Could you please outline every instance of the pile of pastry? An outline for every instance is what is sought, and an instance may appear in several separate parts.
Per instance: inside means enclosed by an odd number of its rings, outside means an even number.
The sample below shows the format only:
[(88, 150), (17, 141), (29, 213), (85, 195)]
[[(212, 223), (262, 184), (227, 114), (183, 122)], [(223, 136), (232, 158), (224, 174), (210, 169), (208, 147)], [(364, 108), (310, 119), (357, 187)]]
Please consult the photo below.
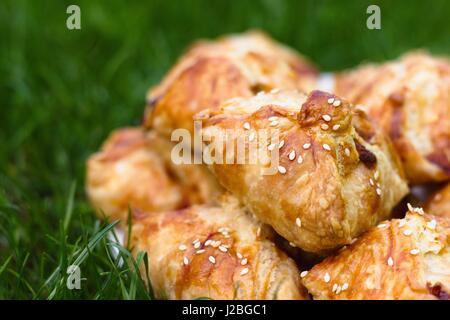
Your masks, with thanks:
[[(414, 52), (381, 64), (370, 64), (324, 76), (307, 59), (259, 32), (248, 33), (223, 37), (213, 41), (200, 41), (191, 46), (159, 84), (148, 92), (142, 128), (122, 128), (112, 133), (100, 150), (88, 159), (86, 186), (88, 197), (101, 218), (121, 221), (121, 227), (126, 232), (129, 211), (132, 215), (130, 245), (136, 254), (142, 251), (148, 253), (150, 281), (157, 298), (180, 299), (206, 298), (224, 299), (448, 299), (450, 292), (450, 186), (444, 186), (450, 179), (450, 60), (420, 52)], [(238, 144), (224, 143), (213, 151), (226, 156), (226, 160), (207, 164), (174, 162), (174, 131), (194, 134), (196, 122), (201, 126), (202, 145), (206, 146), (217, 133), (227, 137), (227, 142), (243, 142), (241, 150), (246, 161), (238, 164)], [(268, 160), (258, 159), (263, 150), (276, 151), (278, 161), (274, 172), (267, 174)], [(276, 139), (251, 147), (257, 133), (263, 130), (277, 133)], [(189, 146), (189, 156), (198, 153), (194, 144)]]

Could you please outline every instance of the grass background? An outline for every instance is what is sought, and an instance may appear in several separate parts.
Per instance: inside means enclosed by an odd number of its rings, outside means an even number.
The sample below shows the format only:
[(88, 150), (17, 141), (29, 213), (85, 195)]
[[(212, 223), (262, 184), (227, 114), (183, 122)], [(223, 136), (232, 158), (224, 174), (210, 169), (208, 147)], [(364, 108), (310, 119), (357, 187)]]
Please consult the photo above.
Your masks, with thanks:
[[(0, 4), (0, 291), (1, 299), (56, 298), (117, 299), (151, 298), (151, 293), (144, 288), (132, 262), (117, 268), (107, 249), (111, 244), (103, 235), (105, 226), (96, 221), (86, 200), (83, 187), (86, 158), (96, 149), (113, 128), (140, 124), (146, 89), (159, 80), (188, 44), (195, 39), (259, 28), (308, 56), (324, 71), (347, 68), (366, 60), (379, 61), (393, 58), (410, 49), (426, 48), (434, 53), (450, 54), (450, 1), (249, 1), (188, 0), (172, 1), (43, 1), (3, 0)], [(82, 290), (66, 290), (64, 269), (75, 261), (81, 267)], [(376, 3), (381, 7), (382, 30), (366, 29), (366, 6)], [(66, 9), (69, 4), (78, 4), (81, 9), (81, 30), (71, 31), (66, 28)], [(122, 249), (122, 257), (126, 257), (129, 251)]]

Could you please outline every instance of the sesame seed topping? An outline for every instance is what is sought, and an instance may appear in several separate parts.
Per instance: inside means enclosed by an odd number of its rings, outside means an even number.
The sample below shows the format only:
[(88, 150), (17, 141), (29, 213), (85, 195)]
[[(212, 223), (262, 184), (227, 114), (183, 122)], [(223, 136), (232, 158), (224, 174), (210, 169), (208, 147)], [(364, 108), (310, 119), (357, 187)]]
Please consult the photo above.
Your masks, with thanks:
[(195, 250), (196, 249), (200, 248), (201, 244), (200, 242), (196, 242), (194, 245)]
[(224, 246), (222, 245), (218, 247), (221, 252), (226, 252), (229, 250)]
[(213, 256), (209, 256), (208, 259), (212, 264), (215, 264), (216, 260)]
[(183, 260), (184, 265), (188, 265), (189, 263), (189, 261), (187, 257), (184, 257)]
[(327, 100), (328, 104), (332, 104), (334, 102), (334, 98), (330, 98)]
[(377, 188), (376, 191), (377, 195), (381, 196), (382, 192), (383, 191), (379, 188)]
[(269, 92), (274, 94), (279, 92), (281, 90), (277, 88), (275, 88), (273, 89)]
[(427, 227), (432, 230), (434, 230), (435, 229), (437, 225), (437, 221), (434, 219), (432, 220), (427, 223)]
[(295, 150), (293, 150), (289, 153), (288, 157), (290, 161), (291, 159), (291, 161), (295, 159), (296, 155)]
[(339, 130), (340, 126), (340, 124), (337, 124), (335, 125), (331, 128), (335, 131)]
[(204, 245), (207, 246), (212, 245), (210, 244), (214, 241), (210, 239), (209, 239), (207, 240), (206, 240)]
[(388, 226), (386, 225), (388, 224), (379, 224), (377, 227), (380, 229), (382, 229)]
[(296, 246), (293, 242), (289, 242), (289, 245), (292, 247), (296, 247)]
[(301, 224), (301, 219), (298, 217), (297, 216), (295, 223), (296, 221), (296, 225), (299, 227), (301, 227), (302, 223)]
[(286, 168), (282, 166), (278, 166), (278, 169), (279, 173), (284, 174), (286, 173)]
[(272, 122), (273, 121), (278, 120), (278, 117), (276, 116), (272, 116), (267, 119)]
[(250, 130), (250, 126), (249, 122), (245, 122), (243, 126), (245, 128), (243, 129)]
[(322, 130), (328, 130), (329, 128), (330, 127), (326, 124), (322, 124), (321, 127)]
[(276, 120), (272, 121), (271, 121), (269, 125), (270, 126), (272, 126), (273, 127), (278, 125), (280, 123)]
[(221, 241), (213, 241), (212, 244), (213, 247), (216, 248), (220, 246), (221, 245)]
[(201, 240), (198, 239), (195, 239), (192, 243), (193, 245)]
[(200, 254), (205, 252), (207, 250), (203, 249), (199, 249), (201, 250), (197, 250), (196, 253), (196, 254)]
[(179, 245), (178, 249), (181, 251), (185, 251), (187, 248), (187, 246), (183, 244)]
[(330, 277), (329, 273), (327, 273), (329, 272), (325, 273), (324, 278), (324, 280), (327, 284), (329, 282), (331, 278)]
[(340, 100), (336, 100), (333, 102), (333, 106), (337, 107), (341, 105), (341, 101)]
[(326, 114), (322, 116), (323, 120), (328, 122), (331, 121), (331, 116), (327, 114)]
[(283, 139), (279, 144), (278, 147), (278, 149), (280, 149), (284, 146), (285, 142)]
[(374, 177), (377, 181), (379, 178), (379, 171), (375, 171), (374, 176)]
[(393, 266), (394, 262), (392, 257), (389, 257), (387, 261), (387, 263), (389, 266)]
[(311, 143), (306, 143), (304, 144), (303, 145), (303, 149), (307, 150), (308, 149), (311, 147)]
[(243, 258), (242, 254), (238, 252), (236, 255), (238, 259), (242, 259)]
[(399, 227), (403, 227), (406, 223), (406, 220), (402, 220), (404, 219), (400, 220), (399, 225)]
[(248, 273), (249, 271), (249, 269), (247, 268), (245, 268), (241, 270), (240, 275), (244, 275)]
[(411, 255), (416, 255), (421, 251), (418, 249), (412, 249), (410, 252)]
[(374, 186), (374, 182), (372, 178), (370, 178), (369, 181), (370, 185)]
[(303, 157), (300, 155), (299, 154), (297, 161), (300, 165), (303, 161)]
[(231, 236), (228, 234), (224, 234), (225, 239), (226, 238), (230, 238)]
[(327, 144), (323, 144), (323, 149), (328, 150), (326, 151), (331, 151), (331, 147)]
[(249, 136), (249, 142), (253, 141), (255, 138), (255, 132), (251, 132)]
[(338, 285), (339, 284), (335, 283), (332, 288), (332, 292), (335, 292), (337, 290), (338, 286)]
[(339, 294), (340, 293), (342, 289), (340, 285), (338, 285), (336, 290), (336, 294)]
[(348, 283), (344, 283), (342, 286), (342, 291), (344, 291), (348, 289), (349, 285)]
[(405, 236), (409, 236), (412, 235), (412, 230), (408, 229), (406, 231), (405, 229), (403, 233)]
[(350, 155), (350, 150), (347, 148), (345, 148), (344, 152), (347, 157), (351, 156)]
[(245, 258), (241, 260), (241, 265), (243, 265), (243, 266), (247, 264), (248, 261), (247, 258)]
[(306, 277), (306, 276), (308, 273), (308, 271), (303, 271), (300, 273), (300, 277), (302, 278)]
[(274, 150), (275, 146), (275, 144), (271, 144), (268, 146), (268, 150), (270, 151)]

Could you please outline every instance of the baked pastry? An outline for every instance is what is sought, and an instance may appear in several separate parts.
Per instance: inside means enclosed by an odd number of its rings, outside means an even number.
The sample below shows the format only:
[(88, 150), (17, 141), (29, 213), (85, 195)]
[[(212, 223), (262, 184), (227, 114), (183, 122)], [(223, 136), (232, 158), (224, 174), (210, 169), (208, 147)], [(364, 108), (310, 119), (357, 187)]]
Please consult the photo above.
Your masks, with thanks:
[(382, 127), (391, 138), (401, 157), (409, 181), (414, 184), (436, 181), (450, 180), (450, 64), (449, 60), (433, 57), (423, 52), (414, 52), (406, 55), (397, 60), (379, 65), (365, 65), (354, 70), (338, 74), (335, 79), (335, 93), (347, 99), (355, 104), (360, 104)]
[[(398, 158), (389, 141), (366, 117), (363, 111), (354, 108), (348, 103), (331, 94), (315, 90), (307, 96), (294, 91), (282, 91), (277, 93), (260, 94), (250, 99), (236, 98), (224, 103), (219, 110), (202, 112), (195, 117), (201, 121), (203, 141), (210, 141), (203, 152), (205, 161), (223, 186), (235, 195), (262, 221), (270, 225), (282, 236), (296, 246), (310, 252), (319, 252), (331, 250), (349, 243), (356, 237), (380, 221), (389, 217), (391, 210), (402, 198), (408, 190)], [(241, 144), (243, 152), (233, 152)], [(208, 160), (208, 154), (214, 154), (213, 161)], [(245, 153), (245, 159), (238, 158)], [(215, 143), (221, 139), (223, 143)]]
[(449, 184), (437, 192), (428, 200), (425, 206), (425, 210), (429, 213), (435, 215), (442, 216), (450, 218), (450, 184)]
[(223, 191), (204, 165), (175, 165), (170, 159), (171, 144), (152, 132), (147, 134), (141, 128), (123, 128), (113, 132), (103, 145), (100, 151), (91, 156), (87, 162), (86, 190), (89, 198), (100, 217), (107, 217), (112, 220), (118, 219), (125, 222), (127, 218), (129, 209), (138, 210), (145, 212), (165, 211), (182, 208), (192, 204), (205, 203), (214, 203), (214, 199)]
[(132, 230), (131, 243), (135, 253), (143, 251), (148, 253), (150, 280), (155, 294), (158, 298), (177, 299), (193, 299), (197, 298), (226, 299), (307, 299), (308, 295), (300, 283), (299, 272), (294, 263), (269, 240), (272, 236), (270, 229), (253, 218), (237, 205), (237, 201), (229, 199), (218, 207), (204, 206), (194, 206), (182, 210), (153, 214), (141, 219), (135, 219)]
[(409, 211), (404, 219), (387, 221), (380, 224), (363, 235), (354, 243), (335, 256), (329, 257), (309, 271), (302, 273), (302, 281), (314, 299), (355, 299), (384, 300), (399, 299), (403, 300), (420, 299), (449, 299), (450, 287), (450, 219), (424, 214), (422, 209), (410, 207)]
[(192, 117), (198, 112), (207, 108), (217, 108), (221, 102), (229, 98), (238, 97), (249, 97), (260, 91), (269, 91), (276, 88), (291, 89), (309, 89), (313, 86), (317, 73), (312, 64), (292, 50), (276, 42), (261, 32), (254, 31), (238, 35), (232, 35), (220, 38), (214, 41), (200, 41), (194, 44), (180, 59), (159, 85), (149, 91), (147, 97), (147, 105), (144, 120), (144, 127), (152, 128), (166, 136), (170, 136), (174, 129), (183, 128), (193, 132), (194, 125)]

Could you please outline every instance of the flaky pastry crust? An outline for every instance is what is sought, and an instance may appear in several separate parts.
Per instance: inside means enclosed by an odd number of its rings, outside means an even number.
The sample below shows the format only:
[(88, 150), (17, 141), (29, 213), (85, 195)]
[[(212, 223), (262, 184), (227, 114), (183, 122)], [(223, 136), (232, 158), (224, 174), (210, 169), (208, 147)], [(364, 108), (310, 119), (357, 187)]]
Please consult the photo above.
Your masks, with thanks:
[(401, 157), (409, 181), (414, 184), (435, 181), (450, 180), (450, 63), (447, 59), (433, 57), (425, 53), (416, 52), (403, 56), (398, 60), (378, 65), (367, 65), (337, 75), (335, 91), (337, 95), (344, 97), (355, 104), (361, 104), (390, 136)]
[(389, 300), (393, 299), (410, 300), (435, 299), (448, 299), (450, 291), (450, 219), (423, 214), (423, 210), (416, 208), (411, 208), (404, 219), (385, 221), (362, 236), (353, 244), (343, 250), (337, 255), (326, 259), (308, 272), (303, 273), (302, 281), (312, 295), (314, 299), (336, 299)]
[(425, 210), (429, 213), (435, 215), (442, 216), (450, 218), (450, 183), (440, 190), (433, 195), (427, 202), (425, 206)]
[(307, 299), (308, 295), (300, 283), (299, 272), (294, 262), (278, 249), (269, 239), (272, 235), (269, 229), (254, 219), (233, 201), (228, 200), (225, 204), (216, 207), (196, 206), (181, 210), (155, 214), (143, 219), (136, 219), (133, 225), (131, 241), (135, 253), (143, 251), (148, 253), (150, 280), (157, 298), (178, 299), (193, 299), (197, 298), (226, 299)]
[(194, 114), (207, 108), (217, 108), (221, 102), (229, 98), (238, 97), (249, 97), (260, 91), (269, 91), (276, 88), (291, 89), (310, 89), (317, 74), (312, 64), (292, 50), (276, 42), (261, 32), (252, 32), (222, 37), (214, 41), (200, 41), (194, 44), (180, 59), (159, 85), (151, 89), (147, 96), (147, 105), (144, 120), (144, 127), (152, 128), (169, 137), (174, 129), (183, 128), (193, 131), (193, 122), (192, 118)]
[(91, 156), (87, 162), (86, 189), (88, 196), (96, 211), (101, 218), (106, 216), (111, 220), (120, 220), (126, 223), (129, 209), (145, 212), (154, 212), (178, 209), (192, 204), (213, 203), (215, 198), (223, 191), (204, 165), (175, 165), (170, 159), (171, 144), (152, 132), (146, 133), (140, 128), (123, 128), (113, 132), (105, 142), (100, 151)]
[[(202, 121), (204, 141), (219, 134), (236, 146), (238, 139), (245, 139), (245, 152), (248, 157), (244, 164), (212, 163), (210, 167), (222, 185), (236, 196), (263, 222), (269, 224), (282, 236), (294, 245), (311, 252), (320, 252), (334, 249), (349, 243), (356, 237), (374, 225), (390, 216), (391, 209), (398, 203), (408, 190), (398, 158), (389, 141), (366, 117), (363, 111), (354, 108), (347, 102), (325, 92), (314, 91), (307, 96), (295, 91), (261, 94), (249, 99), (233, 99), (223, 104), (220, 110), (200, 112), (195, 118)], [(261, 130), (277, 130), (280, 138), (276, 143), (258, 144), (256, 151), (249, 146), (260, 138), (253, 137)], [(259, 156), (269, 150), (279, 151), (278, 173), (272, 175), (261, 173), (270, 165)], [(217, 148), (214, 152), (225, 155), (229, 144), (224, 143), (221, 149)], [(252, 156), (261, 160), (256, 164), (249, 164)]]

